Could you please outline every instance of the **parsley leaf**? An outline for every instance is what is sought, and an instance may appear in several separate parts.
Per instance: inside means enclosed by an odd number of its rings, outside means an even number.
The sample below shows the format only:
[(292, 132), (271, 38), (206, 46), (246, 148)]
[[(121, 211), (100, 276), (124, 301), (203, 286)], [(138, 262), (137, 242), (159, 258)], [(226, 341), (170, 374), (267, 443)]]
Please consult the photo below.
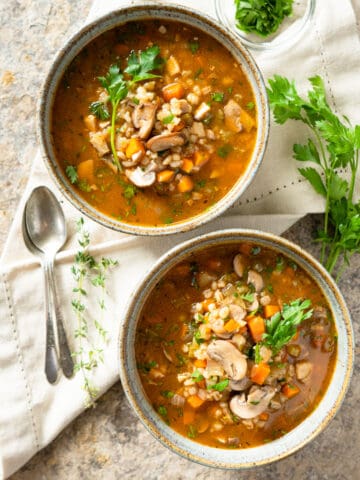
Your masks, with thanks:
[(110, 118), (110, 114), (104, 102), (99, 101), (95, 101), (90, 104), (89, 109), (91, 113), (101, 120), (106, 120)]
[(204, 380), (204, 376), (199, 372), (200, 371), (196, 369), (192, 374), (191, 377), (195, 382), (199, 382), (203, 380)]
[(254, 33), (262, 37), (266, 37), (277, 30), (285, 17), (290, 16), (292, 12), (292, 8), (293, 0), (235, 0), (236, 11), (235, 16), (237, 29), (238, 28), (248, 33)]
[(288, 304), (284, 304), (283, 309), (275, 314), (269, 319), (265, 323), (266, 330), (262, 337), (263, 339), (261, 343), (271, 348), (274, 355), (280, 351), (282, 347), (290, 341), (296, 333), (298, 324), (299, 325), (305, 320), (311, 317), (313, 312), (310, 308), (311, 304), (310, 300), (304, 300), (298, 299)]
[(152, 74), (151, 71), (160, 69), (164, 63), (164, 60), (159, 56), (160, 52), (159, 46), (155, 45), (150, 47), (143, 51), (138, 54), (133, 51), (130, 55), (128, 61), (128, 65), (124, 71), (132, 77), (131, 83), (135, 83), (141, 81), (154, 78), (158, 78), (162, 75)]
[(76, 184), (78, 181), (77, 167), (70, 165), (66, 167), (66, 174), (72, 184)]
[(193, 54), (197, 53), (197, 52), (199, 49), (199, 42), (194, 40), (192, 40), (188, 42), (188, 44), (189, 48), (192, 53)]
[(216, 102), (221, 102), (219, 103), (223, 102), (224, 98), (224, 93), (220, 92), (215, 92), (211, 95), (211, 99)]
[(228, 387), (229, 383), (229, 379), (225, 379), (213, 385), (208, 385), (207, 388), (209, 390), (215, 390), (221, 392), (225, 390)]
[(217, 149), (217, 154), (222, 158), (226, 158), (228, 155), (233, 149), (232, 145), (229, 144), (225, 144)]
[(165, 125), (170, 124), (175, 117), (173, 114), (171, 114), (167, 116), (162, 119), (162, 123)]

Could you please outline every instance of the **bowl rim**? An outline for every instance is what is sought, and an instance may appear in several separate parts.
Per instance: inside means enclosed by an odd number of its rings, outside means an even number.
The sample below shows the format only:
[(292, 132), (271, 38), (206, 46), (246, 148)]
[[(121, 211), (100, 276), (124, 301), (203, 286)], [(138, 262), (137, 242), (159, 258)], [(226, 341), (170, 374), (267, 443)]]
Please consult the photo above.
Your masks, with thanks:
[[(51, 177), (61, 192), (74, 207), (92, 220), (112, 230), (130, 234), (150, 236), (169, 235), (188, 231), (198, 227), (214, 219), (226, 211), (240, 198), (254, 178), (261, 164), (264, 157), (268, 141), (270, 126), (270, 113), (265, 83), (263, 76), (256, 62), (251, 54), (236, 35), (214, 18), (190, 7), (151, 1), (145, 4), (127, 4), (100, 17), (85, 25), (67, 40), (57, 53), (43, 83), (37, 109), (37, 136), (40, 146), (41, 155)], [(60, 81), (66, 69), (77, 54), (90, 42), (105, 32), (129, 21), (150, 19), (155, 18), (176, 21), (175, 17), (167, 17), (166, 13), (177, 15), (181, 23), (187, 23), (195, 28), (202, 30), (222, 44), (221, 39), (226, 39), (227, 43), (224, 47), (234, 55), (235, 49), (240, 57), (244, 62), (243, 70), (247, 76), (256, 98), (257, 106), (258, 134), (252, 156), (244, 173), (226, 194), (208, 209), (184, 220), (169, 225), (155, 226), (144, 225), (119, 221), (95, 209), (76, 192), (69, 183), (57, 162), (53, 148), (51, 129), (51, 114), (54, 98)]]
[[(183, 242), (169, 250), (158, 259), (138, 283), (127, 303), (124, 320), (120, 324), (118, 340), (118, 369), (123, 389), (131, 406), (147, 430), (167, 448), (185, 458), (206, 466), (231, 470), (236, 469), (246, 469), (272, 463), (287, 457), (305, 446), (324, 430), (340, 408), (350, 384), (354, 361), (354, 336), (350, 314), (344, 299), (335, 281), (321, 264), (309, 253), (293, 242), (273, 234), (257, 230), (236, 228), (220, 230), (202, 235)], [(129, 344), (129, 326), (135, 320), (137, 327), (138, 317), (144, 304), (157, 282), (178, 262), (186, 258), (192, 253), (215, 246), (239, 242), (241, 241), (264, 242), (265, 246), (271, 249), (278, 249), (285, 255), (298, 257), (301, 261), (301, 266), (315, 281), (324, 294), (334, 313), (334, 304), (342, 314), (335, 317), (337, 329), (342, 325), (346, 333), (342, 344), (348, 353), (345, 359), (339, 358), (339, 344), (333, 373), (326, 390), (313, 411), (298, 425), (284, 436), (265, 445), (239, 450), (246, 451), (263, 448), (267, 445), (279, 444), (286, 437), (294, 432), (320, 408), (334, 379), (337, 368), (343, 360), (345, 373), (341, 380), (341, 386), (336, 397), (331, 399), (331, 406), (322, 414), (320, 419), (315, 426), (299, 440), (295, 437), (295, 445), (278, 453), (256, 461), (229, 462), (228, 460), (221, 462), (202, 456), (191, 450), (178, 445), (167, 435), (165, 423), (158, 428), (146, 415), (141, 406), (137, 401), (136, 392), (132, 385), (137, 384), (142, 392), (141, 399), (153, 409), (142, 388), (141, 381), (137, 372), (137, 381), (129, 375), (129, 364), (128, 360), (134, 352), (134, 346)], [(202, 449), (211, 451), (212, 447), (189, 441)], [(175, 438), (186, 438), (167, 426)], [(328, 288), (333, 297), (332, 302), (325, 292), (323, 286)], [(315, 274), (319, 274), (319, 279), (315, 279)], [(238, 450), (232, 450), (233, 455)], [(133, 319), (134, 311), (137, 316)], [(222, 449), (212, 449), (218, 451)]]

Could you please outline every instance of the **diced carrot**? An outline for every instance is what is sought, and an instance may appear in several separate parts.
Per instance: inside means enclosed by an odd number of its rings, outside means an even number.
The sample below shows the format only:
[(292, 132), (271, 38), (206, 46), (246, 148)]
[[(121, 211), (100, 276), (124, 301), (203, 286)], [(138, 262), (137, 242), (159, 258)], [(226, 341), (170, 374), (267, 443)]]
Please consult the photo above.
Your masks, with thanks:
[(183, 98), (185, 94), (185, 90), (182, 84), (177, 82), (166, 85), (162, 90), (163, 96), (165, 101), (168, 102), (173, 98), (175, 98), (179, 99)]
[(227, 87), (232, 85), (234, 81), (234, 78), (229, 76), (224, 76), (222, 80), (222, 84)]
[(77, 165), (77, 173), (79, 180), (86, 180), (89, 184), (93, 184), (95, 182), (94, 169), (94, 162), (93, 158), (88, 160), (83, 161)]
[(139, 138), (131, 138), (125, 152), (127, 158), (131, 158), (133, 154), (137, 153), (141, 151), (144, 156), (145, 154), (145, 148), (142, 142)]
[(194, 162), (195, 166), (200, 167), (201, 167), (206, 164), (209, 160), (210, 159), (210, 155), (208, 152), (200, 151), (196, 151), (194, 154)]
[(205, 401), (197, 395), (189, 395), (191, 396), (187, 397), (187, 401), (190, 405), (192, 408), (196, 409), (202, 406)]
[(265, 318), (269, 318), (273, 316), (276, 313), (280, 311), (280, 307), (277, 305), (266, 305), (262, 308), (264, 309), (264, 314)]
[(255, 342), (260, 342), (262, 339), (262, 337), (265, 332), (265, 323), (263, 318), (259, 316), (255, 316), (253, 317), (246, 317), (251, 334)]
[(250, 378), (253, 382), (259, 384), (257, 385), (262, 385), (268, 376), (270, 372), (270, 368), (268, 364), (263, 362), (261, 362), (261, 363), (253, 365), (252, 369), (251, 370)]
[(259, 415), (259, 419), (263, 421), (267, 421), (269, 417), (269, 414), (267, 412), (263, 412)]
[(300, 393), (300, 390), (296, 385), (292, 384), (284, 384), (282, 388), (282, 393), (289, 399), (295, 396), (299, 393)]
[(240, 253), (242, 253), (246, 255), (250, 255), (251, 251), (253, 247), (253, 245), (248, 243), (242, 243), (239, 248)]
[(114, 49), (115, 53), (119, 56), (125, 56), (129, 53), (130, 49), (127, 45), (123, 44), (116, 44), (114, 47)]
[(244, 128), (246, 132), (250, 132), (252, 129), (256, 124), (253, 118), (242, 108), (241, 111), (240, 115), (240, 119), (241, 123)]
[(183, 423), (184, 425), (188, 425), (194, 422), (195, 416), (195, 411), (194, 409), (190, 407), (190, 405), (185, 404), (183, 411)]
[(176, 173), (172, 170), (164, 170), (157, 173), (157, 181), (161, 183), (169, 183), (174, 178), (175, 174)]
[(192, 169), (193, 169), (194, 165), (191, 159), (186, 158), (184, 159), (183, 160), (183, 164), (182, 162), (181, 170), (185, 172), (186, 173), (191, 173)]
[(177, 186), (178, 190), (180, 193), (184, 193), (192, 191), (194, 184), (192, 180), (189, 176), (185, 175), (183, 175), (179, 181)]
[(221, 172), (220, 169), (216, 169), (212, 170), (212, 171), (209, 176), (210, 179), (214, 179), (219, 177), (221, 176)]
[(196, 359), (194, 362), (194, 366), (198, 368), (205, 368), (207, 364), (207, 360), (205, 359)]
[(224, 328), (228, 333), (236, 331), (239, 327), (239, 323), (234, 320), (235, 319), (231, 319), (225, 323)]
[(212, 298), (209, 298), (205, 299), (202, 303), (203, 308), (207, 313), (209, 310), (209, 305), (213, 303), (214, 303), (214, 299)]

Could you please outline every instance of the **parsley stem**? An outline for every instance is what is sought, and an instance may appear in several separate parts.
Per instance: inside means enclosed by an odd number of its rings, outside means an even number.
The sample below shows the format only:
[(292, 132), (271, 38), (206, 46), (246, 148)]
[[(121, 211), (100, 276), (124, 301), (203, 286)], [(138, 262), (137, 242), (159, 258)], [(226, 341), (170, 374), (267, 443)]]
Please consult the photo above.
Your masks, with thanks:
[(111, 134), (110, 140), (111, 148), (114, 159), (114, 161), (119, 171), (120, 172), (124, 171), (123, 170), (118, 157), (115, 145), (115, 135), (116, 131), (115, 124), (116, 120), (117, 108), (119, 104), (119, 100), (112, 102), (112, 111), (111, 126), (111, 130), (110, 134)]

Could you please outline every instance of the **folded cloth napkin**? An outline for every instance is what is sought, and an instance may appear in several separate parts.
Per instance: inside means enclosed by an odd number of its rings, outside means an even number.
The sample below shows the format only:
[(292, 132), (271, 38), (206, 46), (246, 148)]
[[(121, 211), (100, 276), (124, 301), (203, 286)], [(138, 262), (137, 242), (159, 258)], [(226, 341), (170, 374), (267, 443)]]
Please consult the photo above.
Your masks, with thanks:
[[(70, 269), (76, 249), (75, 221), (81, 216), (62, 196), (50, 178), (38, 153), (35, 159), (27, 187), (18, 209), (1, 259), (0, 304), (0, 477), (6, 477), (18, 469), (34, 454), (53, 440), (56, 435), (84, 409), (84, 393), (82, 389), (82, 377), (79, 373), (71, 380), (61, 377), (56, 386), (48, 385), (44, 374), (45, 326), (42, 275), (37, 259), (27, 251), (22, 241), (21, 222), (23, 207), (32, 189), (39, 185), (47, 185), (61, 201), (65, 212), (69, 233), (68, 241), (63, 250), (57, 257), (56, 280), (64, 318), (72, 350), (75, 350), (74, 329), (75, 320), (70, 303), (73, 285)], [(233, 227), (259, 228), (279, 234), (307, 212), (322, 212), (323, 204), (306, 183), (301, 181), (291, 157), (292, 144), (304, 138), (301, 125), (290, 123), (284, 126), (271, 125), (271, 133), (267, 154), (256, 178), (239, 203), (220, 218), (197, 230), (163, 239), (135, 237), (113, 232), (87, 219), (86, 227), (90, 234), (93, 247), (91, 254), (109, 256), (119, 261), (119, 265), (112, 273), (108, 284), (109, 296), (107, 301), (106, 324), (110, 339), (105, 351), (104, 362), (96, 371), (94, 381), (103, 394), (117, 379), (117, 339), (119, 324), (122, 320), (126, 304), (137, 283), (157, 258), (169, 248), (186, 239), (214, 230)], [(278, 73), (297, 79), (300, 91), (305, 92), (307, 88), (307, 78), (319, 72), (325, 79), (331, 102), (337, 110), (359, 123), (360, 89), (356, 87), (360, 72), (360, 53), (355, 14), (350, 0), (318, 2), (313, 22), (305, 36), (289, 51), (275, 58), (258, 52), (254, 55), (266, 78)], [(95, 0), (89, 16), (88, 21), (123, 5), (121, 0)], [(210, 15), (216, 15), (213, 3), (206, 0), (182, 0), (182, 4), (202, 10)]]

